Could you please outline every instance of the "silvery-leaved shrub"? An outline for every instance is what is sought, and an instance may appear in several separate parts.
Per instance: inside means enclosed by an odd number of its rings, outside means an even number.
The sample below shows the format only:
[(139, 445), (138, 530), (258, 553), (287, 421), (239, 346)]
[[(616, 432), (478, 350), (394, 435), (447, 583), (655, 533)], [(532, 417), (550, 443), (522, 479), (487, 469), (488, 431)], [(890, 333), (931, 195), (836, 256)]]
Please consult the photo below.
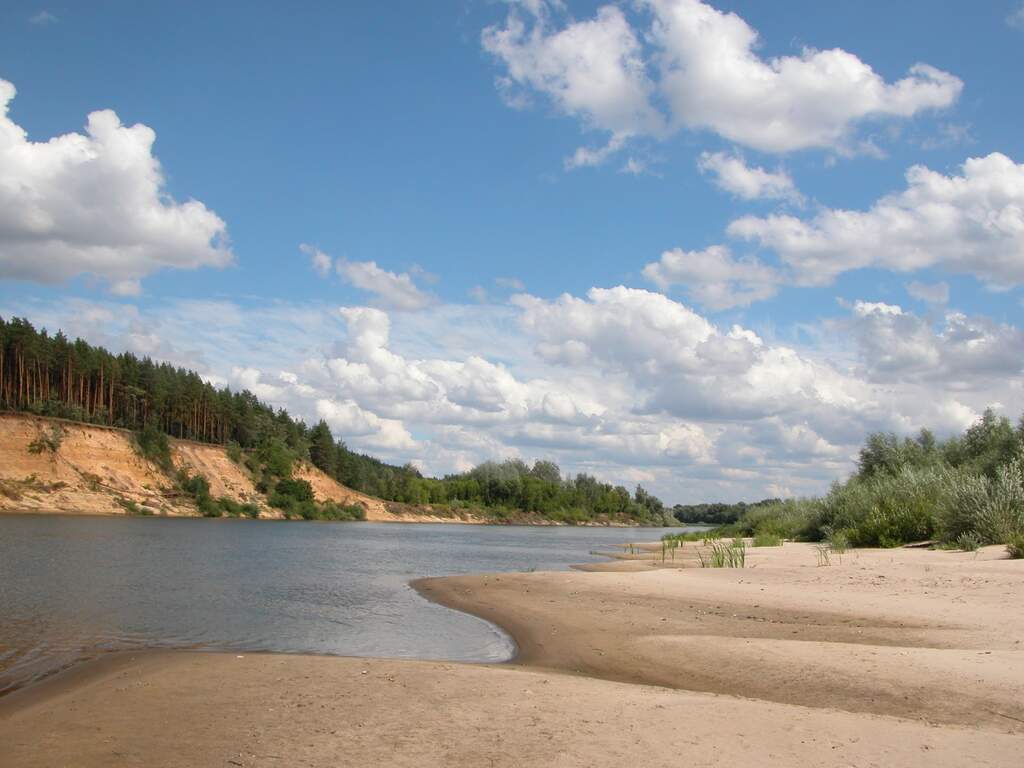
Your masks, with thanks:
[(983, 476), (958, 472), (949, 474), (947, 491), (939, 510), (939, 526), (942, 539), (953, 543), (966, 534), (972, 534), (985, 544), (1005, 543), (1014, 537), (1024, 533), (1024, 453), (1019, 452), (1012, 461), (999, 468), (993, 480)]
[(944, 494), (937, 511), (939, 534), (942, 540), (950, 543), (955, 542), (966, 533), (978, 535), (978, 522), (988, 506), (990, 480), (985, 476), (952, 469), (946, 473), (944, 479)]
[(978, 533), (990, 543), (1005, 543), (1015, 536), (1024, 532), (1024, 454), (1019, 453), (1011, 462), (999, 468), (996, 478), (990, 485), (989, 502), (979, 518), (977, 526)]

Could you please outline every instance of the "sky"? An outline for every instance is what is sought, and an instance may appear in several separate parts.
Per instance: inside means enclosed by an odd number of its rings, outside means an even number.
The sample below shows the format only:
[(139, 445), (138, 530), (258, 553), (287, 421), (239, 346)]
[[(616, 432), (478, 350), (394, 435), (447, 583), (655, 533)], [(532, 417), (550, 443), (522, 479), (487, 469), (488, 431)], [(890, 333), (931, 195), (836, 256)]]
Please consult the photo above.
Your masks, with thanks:
[(1015, 419), (1024, 411), (1024, 99), (1024, 5), (1021, 1), (779, 2), (464, 0), (328, 3), (129, 3), (83, 4), (4, 3), (0, 11), (0, 313), (109, 347), (187, 366), (217, 385), (244, 388), (310, 422), (323, 418), (349, 447), (440, 475), (496, 458), (554, 459), (567, 474), (585, 471), (628, 487), (640, 482), (670, 504), (816, 494), (851, 472), (865, 435), (872, 431), (957, 433), (989, 406)]

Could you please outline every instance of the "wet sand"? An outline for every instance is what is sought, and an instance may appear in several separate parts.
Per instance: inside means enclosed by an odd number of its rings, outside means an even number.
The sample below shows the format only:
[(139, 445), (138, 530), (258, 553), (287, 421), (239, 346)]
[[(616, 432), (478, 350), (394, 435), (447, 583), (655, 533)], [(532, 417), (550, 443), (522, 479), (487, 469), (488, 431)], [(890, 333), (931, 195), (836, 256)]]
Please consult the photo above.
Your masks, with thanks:
[(829, 567), (817, 567), (813, 547), (787, 544), (784, 548), (751, 550), (746, 568), (508, 574), (423, 580), (415, 585), (427, 597), (497, 622), (515, 637), (521, 652), (513, 664), (480, 665), (260, 654), (154, 653), (111, 656), (0, 700), (0, 766), (155, 766), (217, 765), (268, 766), (621, 766), (637, 762), (653, 766), (899, 766), (1020, 765), (1024, 741), (1024, 611), (1024, 562), (1003, 560), (1000, 547), (972, 554), (911, 550), (855, 552)]

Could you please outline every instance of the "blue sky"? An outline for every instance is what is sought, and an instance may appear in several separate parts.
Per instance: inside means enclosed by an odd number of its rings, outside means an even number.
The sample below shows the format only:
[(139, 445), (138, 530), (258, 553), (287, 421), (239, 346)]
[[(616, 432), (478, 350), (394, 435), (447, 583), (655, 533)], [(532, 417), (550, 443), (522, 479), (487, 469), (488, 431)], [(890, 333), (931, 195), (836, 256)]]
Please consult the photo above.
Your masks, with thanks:
[[(672, 501), (814, 492), (845, 473), (866, 429), (959, 429), (988, 404), (1019, 415), (1024, 267), (1024, 114), (1017, 75), (1024, 70), (1024, 14), (1020, 2), (967, 3), (701, 3), (685, 0), (611, 4), (531, 2), (306, 3), (287, 10), (271, 3), (50, 5), (6, 3), (0, 13), (0, 78), (17, 89), (7, 100), (7, 124), (25, 132), (0, 144), (0, 187), (10, 214), (0, 217), (0, 315), (18, 314), (108, 345), (190, 364), (213, 381), (248, 387), (309, 419), (323, 417), (354, 446), (442, 473), (488, 458), (554, 456), (567, 471), (592, 470), (610, 480), (642, 481)], [(86, 146), (86, 117), (99, 109), (117, 113), (108, 141)], [(156, 133), (152, 146), (115, 142), (137, 123)], [(81, 138), (48, 149), (41, 143), (70, 134)]]

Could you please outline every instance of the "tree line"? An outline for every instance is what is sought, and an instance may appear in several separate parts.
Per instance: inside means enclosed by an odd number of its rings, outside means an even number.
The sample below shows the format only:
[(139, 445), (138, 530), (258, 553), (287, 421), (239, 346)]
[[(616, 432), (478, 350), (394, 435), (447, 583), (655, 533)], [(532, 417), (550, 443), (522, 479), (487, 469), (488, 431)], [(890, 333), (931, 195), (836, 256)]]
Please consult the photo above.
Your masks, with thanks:
[(782, 501), (777, 498), (768, 498), (760, 501), (750, 503), (742, 502), (731, 504), (716, 502), (685, 505), (679, 504), (673, 506), (672, 513), (679, 522), (686, 524), (703, 523), (717, 525), (723, 525), (736, 522), (750, 509), (770, 505)]
[[(601, 482), (586, 473), (566, 478), (554, 462), (539, 461), (530, 466), (518, 460), (484, 463), (469, 472), (438, 478), (424, 477), (413, 465), (397, 466), (349, 449), (322, 420), (312, 428), (282, 410), (263, 403), (251, 392), (215, 387), (193, 371), (129, 353), (115, 354), (77, 338), (72, 342), (61, 332), (51, 335), (22, 318), (0, 319), (0, 408), (138, 431), (157, 430), (172, 437), (222, 445), (261, 456), (264, 464), (308, 461), (350, 488), (393, 502), (490, 509), (499, 517), (506, 512), (524, 511), (572, 523), (604, 518), (658, 524), (674, 520), (661, 501), (639, 486), (631, 494), (626, 488)], [(278, 471), (283, 478), (291, 472)]]

